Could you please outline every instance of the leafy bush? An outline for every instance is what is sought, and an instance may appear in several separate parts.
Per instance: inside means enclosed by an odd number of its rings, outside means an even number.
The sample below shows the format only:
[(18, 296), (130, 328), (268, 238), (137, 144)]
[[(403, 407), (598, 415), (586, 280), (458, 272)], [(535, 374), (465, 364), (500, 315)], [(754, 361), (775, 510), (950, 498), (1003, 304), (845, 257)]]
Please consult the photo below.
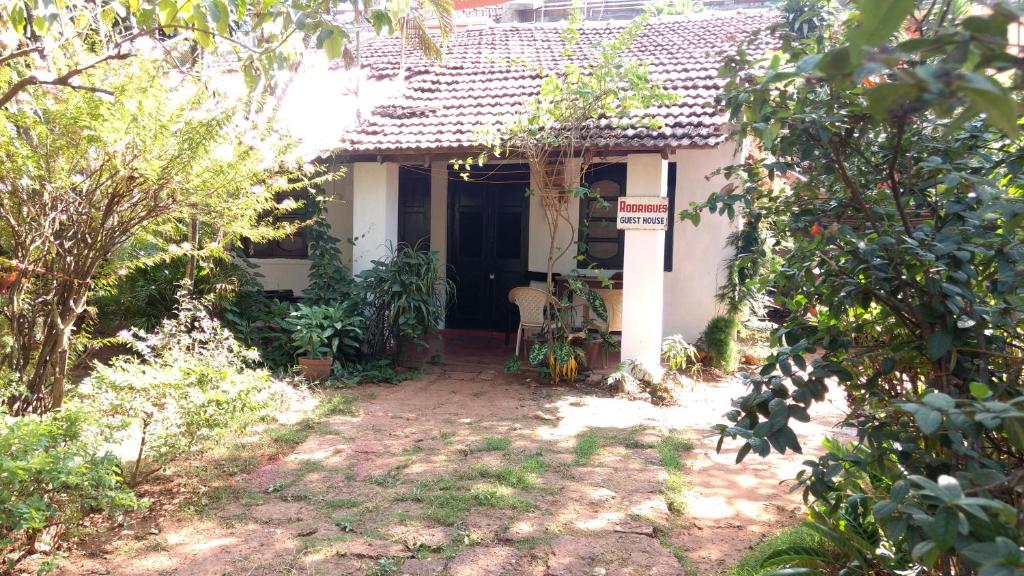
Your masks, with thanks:
[(164, 321), (159, 330), (152, 334), (136, 331), (126, 334), (139, 356), (120, 356), (106, 366), (98, 365), (92, 375), (83, 382), (76, 394), (82, 404), (94, 413), (104, 415), (122, 443), (134, 442), (138, 447), (128, 483), (135, 485), (179, 456), (227, 431), (241, 428), (262, 414), (276, 400), (275, 384), (267, 371), (249, 367), (257, 358), (254, 351), (241, 347), (231, 334), (209, 315), (203, 306), (181, 294), (177, 316)]
[[(140, 503), (122, 481), (120, 461), (103, 448), (108, 433), (98, 418), (81, 409), (69, 406), (42, 416), (5, 417), (0, 423), (0, 558), (11, 570), (25, 558), (38, 552), (56, 553), (66, 533), (87, 513), (101, 512), (113, 515), (138, 507)], [(42, 563), (42, 572), (56, 568), (56, 556)]]
[(692, 217), (702, 210), (728, 215), (740, 210), (775, 230), (786, 245), (779, 268), (756, 282), (792, 313), (772, 339), (773, 351), (758, 372), (748, 376), (749, 393), (738, 399), (718, 429), (723, 438), (742, 438), (737, 458), (802, 449), (791, 422), (809, 420), (808, 407), (824, 400), (830, 387), (840, 386), (851, 408), (844, 423), (857, 433), (851, 444), (829, 442), (827, 454), (809, 461), (799, 478), (811, 507), (810, 526), (840, 553), (835, 558), (780, 560), (779, 567), (839, 574), (925, 574), (1007, 576), (1024, 572), (1024, 385), (1022, 381), (1024, 244), (1024, 153), (1019, 130), (1020, 56), (1007, 45), (1007, 28), (1021, 17), (1014, 9), (996, 3), (976, 13), (953, 1), (881, 3), (863, 0), (852, 5), (853, 14), (830, 14), (844, 7), (817, 2), (786, 6), (791, 13), (779, 23), (780, 51), (760, 60), (759, 37), (736, 52), (720, 73), (728, 84), (724, 101), (741, 139), (756, 138), (761, 144), (738, 165), (724, 170), (735, 181), (686, 214)]
[(699, 362), (700, 360), (698, 352), (696, 348), (679, 335), (665, 337), (662, 342), (662, 357), (668, 365), (669, 369), (680, 372), (699, 370), (700, 366)]
[(738, 368), (738, 354), (736, 340), (736, 334), (739, 326), (734, 316), (716, 316), (710, 320), (701, 337), (707, 349), (710, 364), (716, 369), (725, 373), (732, 373)]
[(384, 258), (373, 261), (371, 268), (357, 275), (358, 288), (366, 304), (366, 332), (364, 342), (364, 358), (376, 359), (388, 356), (398, 357), (404, 339), (423, 345), (423, 337), (440, 326), (444, 319), (449, 301), (453, 294), (454, 286), (445, 277), (436, 252), (425, 251), (401, 243), (392, 247)]
[(329, 357), (342, 362), (358, 357), (363, 332), (362, 328), (363, 320), (358, 314), (359, 310), (353, 310), (351, 305), (311, 305), (299, 304), (286, 320), (284, 326), (291, 331), (291, 340), (298, 353), (309, 358), (320, 358)]
[(287, 324), (287, 319), (293, 309), (289, 303), (267, 297), (261, 286), (239, 290), (230, 301), (226, 303), (221, 312), (223, 322), (241, 343), (258, 351), (261, 362), (270, 369), (277, 372), (286, 371), (294, 365), (296, 353)]

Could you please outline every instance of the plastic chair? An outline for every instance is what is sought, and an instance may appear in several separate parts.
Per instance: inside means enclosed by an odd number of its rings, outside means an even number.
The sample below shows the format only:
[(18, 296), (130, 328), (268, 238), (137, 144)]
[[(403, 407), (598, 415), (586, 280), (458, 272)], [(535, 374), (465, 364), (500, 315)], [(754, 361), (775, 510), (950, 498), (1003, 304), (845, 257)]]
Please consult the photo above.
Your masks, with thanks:
[(546, 291), (530, 287), (515, 287), (508, 293), (508, 300), (519, 308), (520, 321), (516, 336), (516, 356), (519, 357), (521, 344), (526, 328), (542, 329), (545, 321), (545, 312), (548, 305), (554, 302), (554, 298)]

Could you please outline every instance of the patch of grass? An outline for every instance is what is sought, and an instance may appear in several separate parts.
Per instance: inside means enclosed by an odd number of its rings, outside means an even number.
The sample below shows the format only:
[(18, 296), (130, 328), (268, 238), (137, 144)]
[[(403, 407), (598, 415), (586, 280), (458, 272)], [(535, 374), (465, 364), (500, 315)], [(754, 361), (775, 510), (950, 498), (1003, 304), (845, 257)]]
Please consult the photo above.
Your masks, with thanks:
[(399, 573), (399, 560), (392, 557), (382, 557), (372, 564), (370, 568), (366, 573), (367, 576), (397, 576)]
[(456, 436), (456, 432), (451, 430), (446, 430), (448, 431), (443, 431), (438, 434), (438, 439), (445, 444), (449, 444)]
[(669, 511), (675, 514), (680, 514), (684, 512), (686, 503), (685, 494), (690, 485), (680, 470), (669, 470), (663, 492), (663, 496)]
[(349, 396), (337, 394), (329, 396), (322, 400), (316, 407), (313, 412), (314, 416), (319, 417), (326, 417), (336, 415), (354, 416), (358, 415), (358, 411), (354, 405), (354, 399)]
[(400, 453), (403, 456), (408, 457), (412, 457), (421, 454), (425, 449), (421, 446), (415, 445), (403, 449)]
[(399, 485), (400, 482), (399, 471), (394, 469), (382, 474), (372, 474), (367, 477), (366, 481), (371, 484), (385, 488), (393, 488)]
[(322, 462), (314, 460), (303, 460), (298, 465), (295, 471), (295, 476), (304, 476), (314, 472), (324, 471), (326, 467)]
[(310, 436), (312, 429), (301, 423), (297, 425), (277, 428), (272, 428), (267, 430), (267, 435), (273, 442), (288, 446), (296, 446), (302, 443)]
[(681, 548), (673, 544), (665, 535), (661, 535), (658, 539), (661, 546), (672, 554), (678, 560), (684, 576), (697, 576), (698, 572), (696, 563), (690, 558), (686, 554)]
[(344, 532), (355, 532), (356, 517), (349, 515), (338, 515), (331, 518), (331, 523)]
[(534, 508), (533, 503), (526, 499), (511, 492), (507, 487), (484, 484), (474, 486), (468, 495), (477, 506), (519, 511), (527, 511)]
[(661, 438), (656, 447), (657, 452), (659, 453), (661, 465), (669, 471), (678, 471), (682, 469), (684, 465), (682, 457), (682, 453), (694, 449), (693, 443), (687, 439), (676, 435), (668, 435)]
[(533, 454), (523, 458), (520, 462), (497, 467), (479, 465), (471, 468), (470, 475), (473, 477), (491, 480), (503, 486), (512, 488), (529, 489), (536, 486), (538, 480), (537, 473), (543, 470), (546, 466), (542, 454)]
[(514, 493), (512, 489), (499, 484), (487, 483), (470, 486), (449, 478), (438, 478), (431, 480), (419, 481), (408, 491), (398, 495), (395, 500), (419, 502), (425, 504), (425, 517), (445, 526), (457, 526), (463, 515), (473, 508), (486, 507), (514, 510), (531, 510), (534, 506), (532, 502)]
[(600, 449), (601, 443), (597, 433), (591, 431), (587, 431), (578, 435), (574, 450), (574, 459), (573, 463), (576, 465), (582, 465), (587, 464)]
[(511, 444), (511, 440), (506, 437), (484, 437), (481, 445), (476, 451), (504, 451), (508, 450)]
[(823, 548), (826, 544), (820, 536), (807, 527), (800, 525), (783, 531), (764, 540), (753, 548), (750, 552), (745, 555), (732, 567), (723, 573), (727, 576), (763, 576), (775, 570), (768, 568), (762, 568), (761, 564), (768, 555), (778, 550), (795, 546), (806, 546), (816, 548)]

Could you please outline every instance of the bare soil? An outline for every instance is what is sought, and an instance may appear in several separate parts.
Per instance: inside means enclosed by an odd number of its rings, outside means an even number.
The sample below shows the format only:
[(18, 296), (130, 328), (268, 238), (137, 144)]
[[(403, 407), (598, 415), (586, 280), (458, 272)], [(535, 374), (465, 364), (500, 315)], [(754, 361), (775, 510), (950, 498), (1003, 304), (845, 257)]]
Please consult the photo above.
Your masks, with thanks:
[[(243, 472), (232, 475), (222, 467), (199, 483), (171, 477), (149, 489), (156, 505), (117, 528), (100, 528), (71, 554), (60, 574), (131, 576), (389, 575), (393, 574), (471, 576), (538, 575), (562, 576), (719, 574), (764, 537), (802, 519), (800, 501), (786, 483), (843, 414), (840, 402), (817, 407), (812, 422), (797, 429), (806, 454), (751, 458), (742, 466), (734, 465), (735, 446), (717, 455), (707, 430), (730, 408), (729, 401), (743, 390), (736, 379), (687, 386), (678, 407), (660, 407), (573, 388), (541, 386), (477, 365), (449, 365), (397, 386), (365, 386), (343, 394), (355, 397), (356, 414), (328, 416), (307, 425), (285, 450), (265, 455), (257, 445), (239, 447), (234, 456)], [(676, 472), (667, 453), (679, 453), (684, 465)], [(692, 450), (680, 444), (681, 437), (693, 442)]]

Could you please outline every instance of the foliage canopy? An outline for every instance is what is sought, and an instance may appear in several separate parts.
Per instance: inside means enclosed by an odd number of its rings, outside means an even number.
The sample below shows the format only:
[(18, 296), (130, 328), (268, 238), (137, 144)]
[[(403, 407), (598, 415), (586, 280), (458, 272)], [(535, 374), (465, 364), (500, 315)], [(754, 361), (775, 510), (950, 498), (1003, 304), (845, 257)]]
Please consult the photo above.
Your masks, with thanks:
[[(802, 450), (790, 422), (808, 420), (807, 408), (837, 384), (848, 396), (856, 439), (851, 445), (835, 443), (799, 477), (812, 504), (812, 526), (842, 550), (847, 573), (1017, 574), (1023, 568), (1024, 392), (1022, 381), (1024, 286), (1024, 185), (1018, 123), (1022, 59), (1017, 48), (1007, 46), (1007, 28), (1021, 16), (1003, 3), (969, 12), (953, 1), (860, 0), (848, 14), (832, 4), (791, 2), (779, 27), (779, 51), (757, 62), (741, 47), (721, 71), (728, 84), (724, 102), (740, 137), (757, 143), (743, 163), (725, 170), (736, 182), (681, 215), (697, 222), (702, 211), (730, 214), (741, 211), (775, 233), (780, 269), (758, 279), (792, 315), (773, 337), (774, 352), (757, 374), (748, 376), (750, 394), (736, 400), (721, 437), (743, 439), (738, 456)], [(808, 569), (825, 569), (830, 562), (804, 557), (793, 562)]]

